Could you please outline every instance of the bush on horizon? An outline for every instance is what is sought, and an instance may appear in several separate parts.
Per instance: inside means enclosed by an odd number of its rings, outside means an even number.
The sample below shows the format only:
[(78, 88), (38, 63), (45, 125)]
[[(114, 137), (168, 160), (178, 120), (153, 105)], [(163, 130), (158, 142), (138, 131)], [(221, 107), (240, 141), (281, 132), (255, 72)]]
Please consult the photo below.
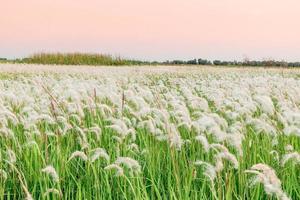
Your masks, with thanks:
[(31, 56), (23, 59), (20, 61), (24, 63), (37, 64), (48, 64), (69, 65), (134, 65), (145, 64), (145, 62), (133, 60), (124, 59), (118, 56), (115, 57), (107, 54), (100, 54), (78, 53), (36, 53), (38, 54), (34, 54)]

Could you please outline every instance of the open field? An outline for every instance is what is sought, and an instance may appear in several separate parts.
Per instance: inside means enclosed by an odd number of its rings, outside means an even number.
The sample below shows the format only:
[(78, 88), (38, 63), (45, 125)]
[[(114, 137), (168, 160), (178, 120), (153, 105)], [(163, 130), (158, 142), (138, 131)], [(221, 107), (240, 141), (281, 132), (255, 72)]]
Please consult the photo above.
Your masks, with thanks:
[(150, 67), (111, 67), (24, 65), (0, 64), (0, 199), (148, 199), (283, 199), (300, 199), (300, 69), (272, 68), (245, 68), (164, 66)]

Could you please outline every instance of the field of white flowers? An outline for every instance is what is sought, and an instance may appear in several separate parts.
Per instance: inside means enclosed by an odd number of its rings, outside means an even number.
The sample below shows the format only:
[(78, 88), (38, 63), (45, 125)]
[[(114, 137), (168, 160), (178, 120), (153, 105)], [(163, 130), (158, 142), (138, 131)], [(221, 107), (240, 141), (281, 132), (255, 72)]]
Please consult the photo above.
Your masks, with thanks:
[(284, 69), (264, 69), (169, 67), (155, 67), (151, 69), (144, 67), (88, 68), (77, 68), (57, 66), (1, 65), (0, 70), (0, 199), (147, 199), (282, 199), (300, 199), (300, 71)]

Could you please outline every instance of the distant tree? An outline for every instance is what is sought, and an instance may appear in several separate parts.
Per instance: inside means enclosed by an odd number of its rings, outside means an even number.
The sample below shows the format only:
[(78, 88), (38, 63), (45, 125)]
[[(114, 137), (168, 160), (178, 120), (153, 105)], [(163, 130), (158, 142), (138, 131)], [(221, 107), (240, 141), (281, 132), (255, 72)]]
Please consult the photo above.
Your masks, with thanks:
[(251, 61), (250, 62), (250, 58), (246, 55), (243, 55), (243, 62), (242, 60), (243, 65), (248, 66), (249, 66)]
[(210, 65), (211, 63), (211, 62), (205, 59), (203, 59), (199, 58), (198, 60), (198, 64), (201, 65)]
[(195, 59), (191, 60), (189, 60), (185, 63), (192, 65), (196, 65), (197, 64), (197, 60)]
[(186, 64), (186, 62), (182, 60), (173, 60), (171, 63), (171, 64), (180, 65)]
[(213, 63), (215, 65), (221, 65), (223, 63), (219, 60), (214, 60)]
[(225, 61), (222, 61), (220, 65), (226, 66), (229, 65), (229, 62)]
[(281, 60), (283, 61), (280, 61), (280, 66), (283, 67), (288, 67), (288, 62), (285, 61), (285, 60)]

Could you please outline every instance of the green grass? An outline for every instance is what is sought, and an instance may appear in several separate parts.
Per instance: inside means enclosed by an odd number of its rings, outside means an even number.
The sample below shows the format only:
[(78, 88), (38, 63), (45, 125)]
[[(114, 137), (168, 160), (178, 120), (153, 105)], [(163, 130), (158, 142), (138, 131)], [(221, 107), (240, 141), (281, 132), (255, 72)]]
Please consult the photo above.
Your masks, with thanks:
[(29, 57), (22, 59), (16, 62), (18, 62), (32, 64), (46, 64), (67, 65), (104, 65), (108, 66), (115, 65), (119, 66), (120, 65), (137, 65), (146, 63), (147, 62), (131, 60), (104, 54), (99, 54), (77, 53), (38, 53), (40, 54), (35, 54)]

